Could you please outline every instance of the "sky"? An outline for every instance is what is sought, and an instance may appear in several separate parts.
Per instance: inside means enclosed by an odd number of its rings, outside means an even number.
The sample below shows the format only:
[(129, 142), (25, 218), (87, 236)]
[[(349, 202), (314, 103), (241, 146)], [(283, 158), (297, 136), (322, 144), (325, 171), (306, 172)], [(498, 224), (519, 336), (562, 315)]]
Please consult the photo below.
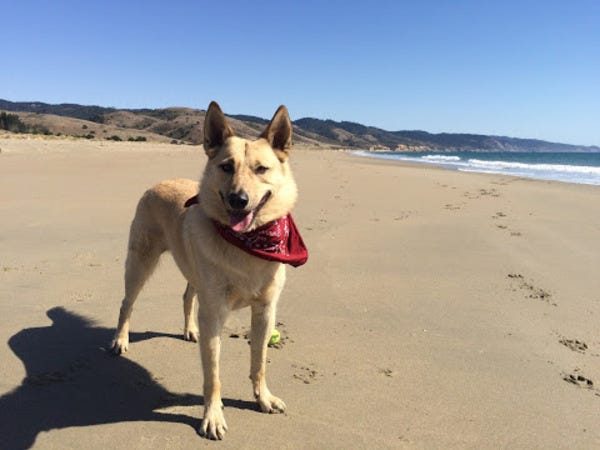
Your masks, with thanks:
[(179, 1), (58, 1), (0, 0), (2, 44), (0, 54), (0, 98), (15, 101), (91, 104), (121, 108), (153, 108), (180, 106), (204, 109), (215, 99), (227, 114), (246, 114), (269, 118), (280, 104), (286, 104), (293, 120), (305, 117), (352, 121), (389, 130), (417, 130), (502, 135), (584, 145), (600, 145), (600, 0), (492, 1), (483, 0), (393, 1), (285, 1)]

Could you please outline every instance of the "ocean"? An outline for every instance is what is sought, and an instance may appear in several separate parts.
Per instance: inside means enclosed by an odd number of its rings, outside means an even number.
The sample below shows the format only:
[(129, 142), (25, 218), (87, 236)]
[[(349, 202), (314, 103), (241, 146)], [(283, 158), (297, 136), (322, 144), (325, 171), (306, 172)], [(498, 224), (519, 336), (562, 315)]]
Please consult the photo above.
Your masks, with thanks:
[(352, 151), (354, 155), (434, 165), (466, 172), (474, 172), (496, 174), (527, 178), (583, 184), (600, 185), (600, 152), (572, 153), (526, 152), (475, 152), (471, 151), (459, 152), (382, 152)]

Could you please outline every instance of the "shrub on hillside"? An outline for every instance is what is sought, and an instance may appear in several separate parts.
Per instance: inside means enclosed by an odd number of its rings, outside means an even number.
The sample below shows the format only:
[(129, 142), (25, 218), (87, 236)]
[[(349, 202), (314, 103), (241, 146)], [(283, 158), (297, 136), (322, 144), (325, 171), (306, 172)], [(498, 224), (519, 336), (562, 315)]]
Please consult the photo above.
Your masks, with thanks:
[(37, 124), (32, 126), (28, 125), (21, 121), (18, 115), (14, 114), (10, 114), (5, 112), (0, 112), (0, 129), (1, 129), (16, 133), (26, 133), (39, 134), (50, 135), (52, 134), (48, 128), (42, 125)]
[(0, 129), (1, 129), (17, 133), (24, 133), (28, 132), (28, 128), (26, 124), (21, 121), (18, 115), (14, 114), (9, 114), (5, 112), (0, 112)]

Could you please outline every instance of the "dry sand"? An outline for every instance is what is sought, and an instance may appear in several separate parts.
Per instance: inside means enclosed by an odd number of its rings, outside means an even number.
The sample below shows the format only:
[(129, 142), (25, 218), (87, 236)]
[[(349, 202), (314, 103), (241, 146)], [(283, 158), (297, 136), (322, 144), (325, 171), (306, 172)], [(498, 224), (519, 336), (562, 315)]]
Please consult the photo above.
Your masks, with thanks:
[(600, 448), (600, 188), (458, 172), (372, 161), (337, 152), (299, 150), (292, 157), (301, 197), (294, 215), (312, 254), (307, 266), (290, 269), (278, 316), (285, 345), (269, 351), (268, 375), (272, 391), (288, 403), (287, 414), (268, 416), (255, 411), (248, 378), (249, 348), (243, 337), (249, 323), (248, 310), (233, 314), (223, 339), (222, 366), (223, 393), (230, 430), (222, 443), (207, 442), (196, 434), (202, 410), (200, 362), (196, 345), (181, 340), (183, 279), (168, 256), (137, 301), (133, 317), (131, 350), (122, 358), (110, 357), (105, 350), (114, 330), (123, 289), (122, 272), (129, 224), (139, 195), (154, 182), (171, 177), (199, 177), (206, 158), (198, 147), (146, 144), (0, 139), (0, 447), (149, 449), (215, 447), (224, 448)]

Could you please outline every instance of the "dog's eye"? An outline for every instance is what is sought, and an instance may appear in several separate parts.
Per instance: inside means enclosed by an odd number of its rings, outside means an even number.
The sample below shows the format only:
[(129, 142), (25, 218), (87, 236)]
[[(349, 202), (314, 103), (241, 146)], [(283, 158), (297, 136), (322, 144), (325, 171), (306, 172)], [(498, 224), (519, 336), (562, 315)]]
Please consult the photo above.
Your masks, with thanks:
[(261, 165), (255, 168), (255, 173), (260, 175), (265, 173), (270, 169), (264, 166)]
[(230, 174), (234, 172), (234, 165), (228, 162), (226, 163), (224, 163), (219, 166), (224, 173), (226, 173)]

